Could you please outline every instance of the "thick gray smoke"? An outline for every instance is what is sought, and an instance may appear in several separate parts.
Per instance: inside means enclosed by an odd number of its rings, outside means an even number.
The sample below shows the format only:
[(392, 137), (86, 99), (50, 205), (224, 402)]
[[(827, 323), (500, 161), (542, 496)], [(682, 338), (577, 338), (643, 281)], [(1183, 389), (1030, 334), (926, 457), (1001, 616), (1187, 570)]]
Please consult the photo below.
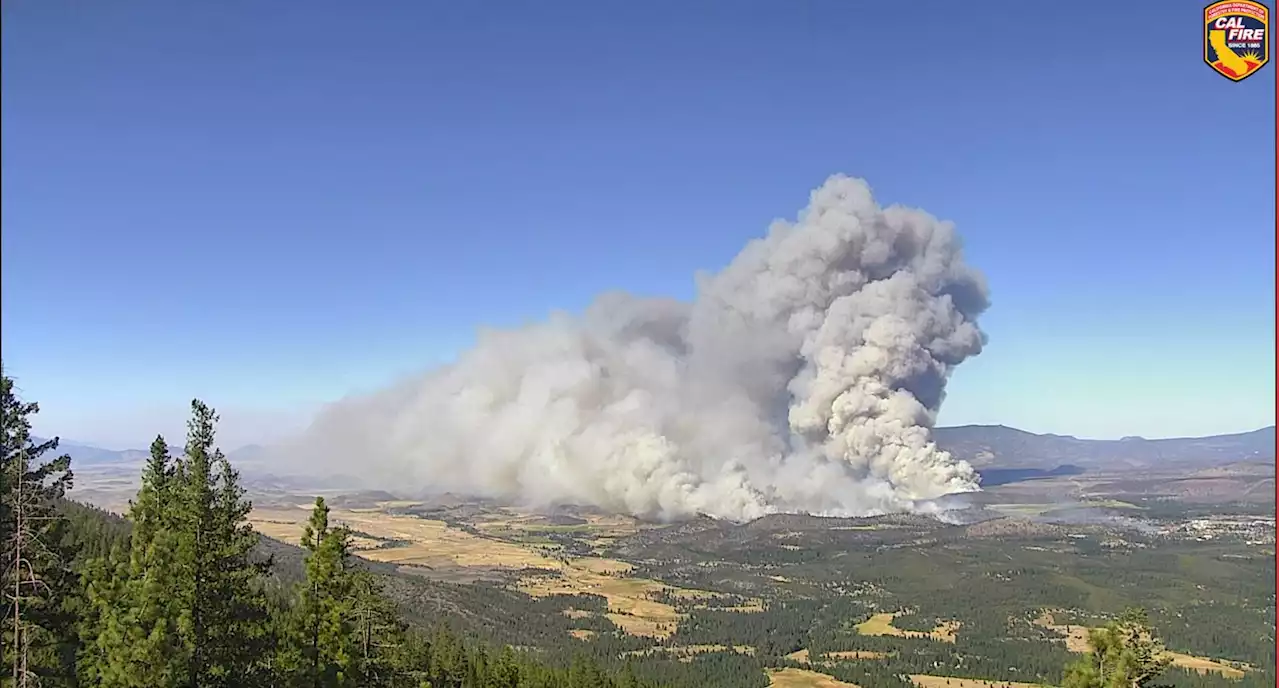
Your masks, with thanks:
[(936, 447), (929, 436), (950, 370), (984, 346), (975, 318), (988, 306), (985, 281), (962, 261), (959, 239), (951, 226), (919, 210), (878, 206), (864, 181), (835, 175), (814, 192), (795, 223), (777, 221), (763, 239), (754, 240), (720, 273), (701, 280), (694, 304), (606, 294), (579, 317), (557, 314), (544, 323), (518, 330), (486, 332), (455, 364), (372, 395), (344, 400), (324, 410), (289, 453), (394, 490), (448, 490), (540, 504), (579, 503), (646, 517), (675, 518), (701, 513), (740, 521), (778, 510), (855, 516), (910, 509), (946, 494), (978, 490), (975, 471)]

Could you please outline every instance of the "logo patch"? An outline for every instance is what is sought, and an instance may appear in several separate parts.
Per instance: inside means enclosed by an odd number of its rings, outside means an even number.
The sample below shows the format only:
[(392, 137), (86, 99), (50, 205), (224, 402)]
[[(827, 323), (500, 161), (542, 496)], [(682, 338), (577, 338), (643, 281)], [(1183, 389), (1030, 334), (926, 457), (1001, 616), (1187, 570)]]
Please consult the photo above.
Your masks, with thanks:
[(1204, 61), (1221, 75), (1233, 81), (1239, 82), (1260, 70), (1270, 60), (1269, 11), (1267, 7), (1251, 0), (1222, 0), (1204, 8)]

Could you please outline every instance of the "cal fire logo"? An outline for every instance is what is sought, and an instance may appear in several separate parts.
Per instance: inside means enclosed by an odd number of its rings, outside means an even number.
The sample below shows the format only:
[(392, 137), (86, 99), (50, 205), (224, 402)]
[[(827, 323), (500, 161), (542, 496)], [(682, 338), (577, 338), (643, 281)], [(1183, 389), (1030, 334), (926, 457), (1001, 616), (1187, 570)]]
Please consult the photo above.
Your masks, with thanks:
[(1204, 60), (1216, 71), (1227, 78), (1238, 82), (1254, 74), (1269, 61), (1269, 11), (1267, 7), (1251, 0), (1224, 0), (1210, 5), (1204, 9), (1205, 34)]

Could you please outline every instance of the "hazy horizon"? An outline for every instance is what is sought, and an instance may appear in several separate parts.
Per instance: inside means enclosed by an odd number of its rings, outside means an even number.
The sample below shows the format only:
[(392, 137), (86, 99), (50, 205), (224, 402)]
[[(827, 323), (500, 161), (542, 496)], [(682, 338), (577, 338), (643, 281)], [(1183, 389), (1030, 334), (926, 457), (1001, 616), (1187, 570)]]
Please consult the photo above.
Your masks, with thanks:
[[(1123, 435), (1104, 437), (1083, 436), (1078, 434), (1036, 431), (1032, 429), (997, 423), (968, 423), (966, 424), (948, 425), (940, 424), (934, 428), (981, 427), (993, 427), (1000, 426), (1039, 435), (1054, 435), (1089, 441), (1117, 441), (1134, 437), (1145, 440), (1195, 439), (1209, 437), (1241, 435), (1277, 427), (1274, 423), (1244, 429), (1204, 435), (1179, 435), (1157, 436)], [(174, 446), (181, 446), (185, 440), (185, 429), (170, 433), (156, 432), (147, 439), (137, 443), (111, 444), (65, 436), (59, 437), (61, 443), (119, 452), (128, 451), (146, 451), (156, 434), (163, 434), (168, 442)], [(270, 447), (274, 441), (227, 444), (219, 439), (218, 446), (227, 452), (256, 447)], [(50, 438), (58, 434), (35, 432), (36, 437)]]

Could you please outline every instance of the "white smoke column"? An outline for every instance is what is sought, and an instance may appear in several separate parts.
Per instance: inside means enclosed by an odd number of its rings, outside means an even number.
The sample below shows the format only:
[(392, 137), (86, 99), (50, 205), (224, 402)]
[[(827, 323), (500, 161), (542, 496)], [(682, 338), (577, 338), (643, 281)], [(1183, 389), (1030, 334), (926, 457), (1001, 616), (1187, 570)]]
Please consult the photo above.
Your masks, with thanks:
[(702, 513), (743, 521), (775, 510), (858, 515), (913, 509), (918, 502), (978, 488), (974, 469), (937, 448), (929, 437), (950, 370), (982, 349), (984, 338), (974, 320), (988, 305), (982, 276), (965, 266), (953, 227), (918, 210), (877, 206), (865, 182), (835, 175), (816, 191), (795, 223), (776, 222), (766, 238), (751, 242), (724, 271), (703, 281), (693, 305), (607, 293), (578, 319), (558, 313), (545, 323), (518, 330), (487, 333), (454, 364), (377, 394), (344, 400), (323, 411), (284, 455), (317, 467), (364, 476), (370, 485), (395, 490), (450, 490), (539, 504), (580, 503), (647, 517), (676, 518)]

